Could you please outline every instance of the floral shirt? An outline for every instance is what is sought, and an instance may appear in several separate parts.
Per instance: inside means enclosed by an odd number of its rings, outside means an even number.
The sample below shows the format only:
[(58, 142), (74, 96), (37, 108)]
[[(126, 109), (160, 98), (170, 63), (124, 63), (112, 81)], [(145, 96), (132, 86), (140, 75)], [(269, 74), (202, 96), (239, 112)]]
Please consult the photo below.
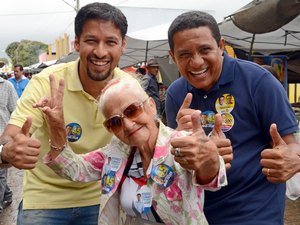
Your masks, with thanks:
[[(189, 135), (187, 132), (174, 130), (160, 123), (159, 129), (159, 133), (152, 160), (147, 171), (147, 185), (151, 192), (152, 202), (155, 201), (155, 207), (156, 212), (164, 223), (168, 225), (194, 225), (198, 224), (201, 225), (208, 224), (203, 211), (204, 193), (204, 189), (214, 191), (227, 184), (225, 165), (222, 157), (219, 157), (220, 165), (218, 176), (210, 183), (204, 186), (196, 184), (196, 180), (192, 171), (185, 170), (174, 160), (173, 156), (170, 152), (171, 148), (170, 142), (171, 138)], [(48, 154), (43, 161), (58, 174), (68, 179), (76, 181), (87, 182), (97, 180), (102, 180), (102, 192), (100, 210), (98, 224), (113, 225), (118, 225), (129, 224), (128, 221), (132, 218), (123, 211), (120, 202), (120, 190), (119, 186), (125, 169), (128, 157), (131, 151), (130, 147), (114, 137), (109, 145), (105, 147), (83, 155), (77, 155), (68, 147), (53, 161)], [(108, 162), (107, 158), (110, 158), (110, 174), (105, 174), (103, 169)]]

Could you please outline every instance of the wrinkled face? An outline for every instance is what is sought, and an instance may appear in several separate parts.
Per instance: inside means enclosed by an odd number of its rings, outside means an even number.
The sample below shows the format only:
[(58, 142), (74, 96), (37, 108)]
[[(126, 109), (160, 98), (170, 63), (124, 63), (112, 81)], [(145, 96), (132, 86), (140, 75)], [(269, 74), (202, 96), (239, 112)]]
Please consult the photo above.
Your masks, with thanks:
[(125, 49), (126, 45), (125, 39), (122, 40), (121, 32), (112, 22), (108, 21), (96, 20), (92, 19), (85, 22), (81, 36), (75, 38), (75, 49), (79, 52), (80, 56), (80, 66), (79, 70), (81, 76), (87, 76), (91, 79), (97, 81), (102, 81), (107, 79), (111, 74), (112, 70), (116, 67), (119, 62), (119, 60)]
[(16, 80), (21, 79), (23, 74), (23, 70), (22, 72), (19, 67), (15, 67), (14, 70), (14, 75)]
[(155, 76), (157, 76), (159, 69), (159, 67), (155, 66), (153, 67), (149, 67), (147, 68), (149, 73)]
[(196, 28), (190, 29), (185, 30), (175, 33), (173, 37), (174, 45), (174, 51), (169, 52), (172, 58), (176, 64), (178, 68), (180, 73), (186, 78), (191, 85), (199, 89), (207, 91), (216, 83), (220, 76), (222, 68), (223, 60), (222, 56), (224, 48), (224, 40), (222, 39), (218, 45), (213, 37), (211, 32), (208, 27), (200, 27)]
[[(153, 140), (156, 139), (156, 136), (150, 134), (156, 134), (158, 129), (154, 120), (156, 113), (155, 103), (152, 98), (150, 99), (143, 104), (142, 105), (142, 112), (136, 117), (132, 119), (127, 118), (126, 116), (122, 118), (122, 128), (118, 131), (113, 133), (123, 142), (131, 146), (138, 146), (136, 147), (147, 145), (147, 143), (153, 143)], [(105, 102), (103, 110), (104, 117), (107, 119), (111, 118), (116, 115), (124, 115), (124, 110), (129, 106), (134, 103), (140, 103), (144, 102), (136, 99), (138, 98), (127, 92), (119, 93), (114, 95), (109, 98), (109, 101)]]

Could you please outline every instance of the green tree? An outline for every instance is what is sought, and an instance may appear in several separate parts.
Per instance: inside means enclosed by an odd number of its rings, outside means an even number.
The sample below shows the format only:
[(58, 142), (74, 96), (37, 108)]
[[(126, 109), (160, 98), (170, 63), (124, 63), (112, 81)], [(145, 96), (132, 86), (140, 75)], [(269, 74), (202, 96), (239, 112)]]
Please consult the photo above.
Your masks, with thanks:
[(24, 66), (28, 66), (39, 62), (39, 61), (38, 57), (40, 53), (48, 51), (47, 50), (47, 45), (41, 42), (28, 40), (23, 40), (20, 42), (13, 42), (8, 45), (5, 51), (6, 53), (10, 58), (12, 62), (12, 64), (20, 63)]
[(0, 58), (0, 62), (3, 62), (4, 64), (8, 64), (9, 62), (7, 58)]

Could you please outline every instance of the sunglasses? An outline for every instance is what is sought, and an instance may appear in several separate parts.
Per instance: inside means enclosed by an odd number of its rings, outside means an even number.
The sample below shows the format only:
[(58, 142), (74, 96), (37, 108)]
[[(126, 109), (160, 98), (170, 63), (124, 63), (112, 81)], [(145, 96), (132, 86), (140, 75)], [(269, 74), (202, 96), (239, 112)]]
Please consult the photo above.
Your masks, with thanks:
[(117, 133), (118, 132), (122, 129), (124, 116), (125, 117), (128, 119), (134, 119), (141, 115), (143, 111), (143, 104), (148, 100), (146, 100), (141, 103), (134, 103), (125, 108), (122, 114), (120, 115), (116, 115), (108, 119), (104, 122), (104, 125), (109, 132)]

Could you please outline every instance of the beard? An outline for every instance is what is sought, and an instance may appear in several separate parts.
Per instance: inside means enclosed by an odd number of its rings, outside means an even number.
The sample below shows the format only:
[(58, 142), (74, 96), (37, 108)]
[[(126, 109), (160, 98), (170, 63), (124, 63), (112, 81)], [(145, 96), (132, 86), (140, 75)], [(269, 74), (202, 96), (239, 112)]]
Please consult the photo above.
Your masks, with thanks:
[(111, 76), (112, 72), (112, 70), (111, 69), (106, 72), (98, 73), (96, 73), (92, 72), (88, 67), (87, 69), (87, 74), (89, 78), (95, 81), (103, 81), (107, 79), (107, 78)]

